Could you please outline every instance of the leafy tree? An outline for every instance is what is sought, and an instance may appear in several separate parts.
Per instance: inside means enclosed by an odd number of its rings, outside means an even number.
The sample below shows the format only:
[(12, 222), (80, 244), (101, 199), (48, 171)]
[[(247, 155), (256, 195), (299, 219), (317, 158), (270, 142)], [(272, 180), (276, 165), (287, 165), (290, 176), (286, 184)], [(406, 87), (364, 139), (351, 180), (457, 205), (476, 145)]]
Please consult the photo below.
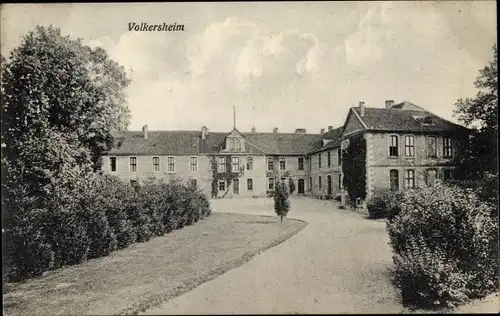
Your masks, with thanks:
[(475, 87), (479, 90), (474, 98), (459, 99), (455, 104), (456, 108), (454, 112), (458, 119), (467, 126), (472, 128), (472, 135), (469, 149), (464, 164), (469, 176), (476, 178), (481, 178), (486, 171), (494, 174), (498, 174), (497, 164), (498, 130), (498, 120), (497, 116), (498, 106), (497, 56), (497, 48), (494, 44), (493, 49), (494, 54), (493, 59), (489, 64), (479, 71), (480, 73), (475, 82)]
[(274, 208), (277, 215), (280, 216), (281, 222), (283, 221), (283, 217), (287, 217), (286, 216), (290, 208), (290, 206), (289, 195), (286, 187), (285, 184), (280, 181), (277, 181), (275, 186), (274, 201)]
[(343, 150), (342, 158), (343, 157), (342, 169), (343, 177), (343, 186), (348, 192), (351, 202), (355, 202), (357, 198), (365, 199), (366, 195), (366, 141), (361, 134), (349, 139), (349, 146)]
[(289, 190), (290, 194), (293, 194), (294, 193), (296, 188), (295, 183), (291, 177), (289, 179)]

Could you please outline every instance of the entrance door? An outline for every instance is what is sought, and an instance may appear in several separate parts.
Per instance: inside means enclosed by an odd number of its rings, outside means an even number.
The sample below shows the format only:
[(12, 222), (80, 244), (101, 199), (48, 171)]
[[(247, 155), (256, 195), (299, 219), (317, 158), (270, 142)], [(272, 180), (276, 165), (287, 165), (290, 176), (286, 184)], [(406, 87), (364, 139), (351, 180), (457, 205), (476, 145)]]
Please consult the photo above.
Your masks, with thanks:
[(327, 194), (331, 195), (332, 193), (332, 176), (330, 175), (328, 175), (327, 180), (327, 190), (328, 188)]
[(233, 194), (235, 195), (239, 195), (239, 179), (234, 179), (233, 182)]
[(299, 179), (298, 182), (298, 194), (304, 194), (305, 192), (305, 190), (304, 179)]

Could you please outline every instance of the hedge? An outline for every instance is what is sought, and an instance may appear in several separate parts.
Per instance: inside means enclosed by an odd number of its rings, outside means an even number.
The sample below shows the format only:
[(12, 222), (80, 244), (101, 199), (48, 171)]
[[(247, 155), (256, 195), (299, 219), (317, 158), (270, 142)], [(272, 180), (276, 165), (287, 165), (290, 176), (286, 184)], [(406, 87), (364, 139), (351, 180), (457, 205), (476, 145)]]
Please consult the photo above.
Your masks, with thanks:
[(157, 181), (134, 187), (112, 176), (91, 175), (81, 181), (73, 189), (63, 189), (54, 185), (51, 196), (42, 202), (35, 203), (30, 201), (15, 204), (27, 206), (14, 209), (6, 204), (4, 214), (8, 223), (7, 229), (3, 234), (7, 242), (5, 246), (3, 276), (4, 281), (18, 281), (43, 274), (43, 272), (64, 266), (77, 264), (89, 259), (105, 256), (117, 249), (125, 248), (133, 243), (142, 242), (194, 223), (212, 213), (207, 197), (194, 187), (175, 181), (169, 182)]
[(397, 207), (398, 209), (401, 197), (401, 193), (397, 192), (377, 192), (370, 199), (367, 203), (367, 209), (369, 213), (371, 219), (375, 219), (391, 217), (393, 213), (398, 212)]
[(483, 200), (472, 190), (455, 185), (439, 183), (435, 186), (406, 191), (401, 194), (400, 206), (387, 221), (387, 227), (393, 252), (393, 259), (395, 266), (395, 281), (401, 289), (404, 302), (422, 307), (451, 306), (459, 304), (471, 299), (485, 296), (498, 288), (498, 223), (494, 210), (497, 206)]

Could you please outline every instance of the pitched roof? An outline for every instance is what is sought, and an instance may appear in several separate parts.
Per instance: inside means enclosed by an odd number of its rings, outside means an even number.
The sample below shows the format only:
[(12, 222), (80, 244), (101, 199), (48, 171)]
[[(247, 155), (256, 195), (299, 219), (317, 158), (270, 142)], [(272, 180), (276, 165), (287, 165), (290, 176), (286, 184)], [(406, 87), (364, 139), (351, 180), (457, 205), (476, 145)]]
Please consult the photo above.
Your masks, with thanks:
[(115, 146), (107, 154), (122, 155), (132, 154), (151, 155), (196, 155), (199, 151), (199, 131), (148, 131), (148, 139), (144, 139), (144, 133), (139, 131), (128, 131), (115, 139)]
[[(340, 141), (343, 130), (343, 126), (342, 126), (327, 132), (322, 135), (322, 138), (321, 143), (312, 150), (311, 153), (314, 153), (334, 148), (340, 146)], [(323, 145), (323, 144), (323, 139), (328, 140), (330, 141)]]
[[(464, 127), (446, 120), (415, 105), (405, 101), (395, 105), (389, 109), (383, 108), (373, 108), (365, 107), (364, 116), (360, 116), (360, 117), (369, 130), (382, 131), (397, 131), (420, 132), (436, 132), (451, 131), (459, 129), (467, 129)], [(422, 124), (421, 118), (422, 119), (426, 117), (432, 121), (432, 124)], [(350, 108), (360, 115), (360, 107)], [(407, 108), (412, 108), (412, 110), (407, 110)]]
[(314, 149), (314, 145), (321, 139), (321, 135), (317, 134), (293, 133), (243, 133), (246, 142), (260, 149), (265, 153), (272, 154), (305, 154)]

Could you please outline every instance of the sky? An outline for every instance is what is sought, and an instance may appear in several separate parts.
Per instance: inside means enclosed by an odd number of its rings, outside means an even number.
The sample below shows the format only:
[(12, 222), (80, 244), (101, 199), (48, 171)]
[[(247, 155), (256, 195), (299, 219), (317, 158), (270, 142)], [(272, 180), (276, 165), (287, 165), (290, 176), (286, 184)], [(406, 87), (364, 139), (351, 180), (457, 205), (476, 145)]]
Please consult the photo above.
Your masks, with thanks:
[[(1, 53), (6, 57), (36, 25), (52, 25), (61, 29), (63, 34), (82, 39), (86, 45), (103, 47), (115, 61), (124, 66), (133, 81), (126, 91), (132, 118), (129, 130), (140, 130), (144, 124), (151, 130), (199, 130), (205, 125), (212, 131), (229, 132), (233, 126), (233, 106), (236, 112), (236, 127), (245, 133), (255, 126), (257, 132), (271, 132), (275, 126), (282, 132), (292, 132), (303, 127), (309, 133), (319, 133), (321, 128), (343, 126), (349, 108), (364, 100), (367, 107), (384, 107), (384, 100), (409, 101), (451, 121), (457, 122), (452, 113), (457, 99), (475, 95), (477, 91), (473, 84), (481, 69), (492, 59), (492, 47), (496, 42), (496, 1), (346, 2), (260, 2), (228, 3), (220, 2), (178, 3), (8, 4), (1, 7)], [(169, 32), (129, 31), (129, 22), (155, 24), (183, 24), (185, 31)]]

